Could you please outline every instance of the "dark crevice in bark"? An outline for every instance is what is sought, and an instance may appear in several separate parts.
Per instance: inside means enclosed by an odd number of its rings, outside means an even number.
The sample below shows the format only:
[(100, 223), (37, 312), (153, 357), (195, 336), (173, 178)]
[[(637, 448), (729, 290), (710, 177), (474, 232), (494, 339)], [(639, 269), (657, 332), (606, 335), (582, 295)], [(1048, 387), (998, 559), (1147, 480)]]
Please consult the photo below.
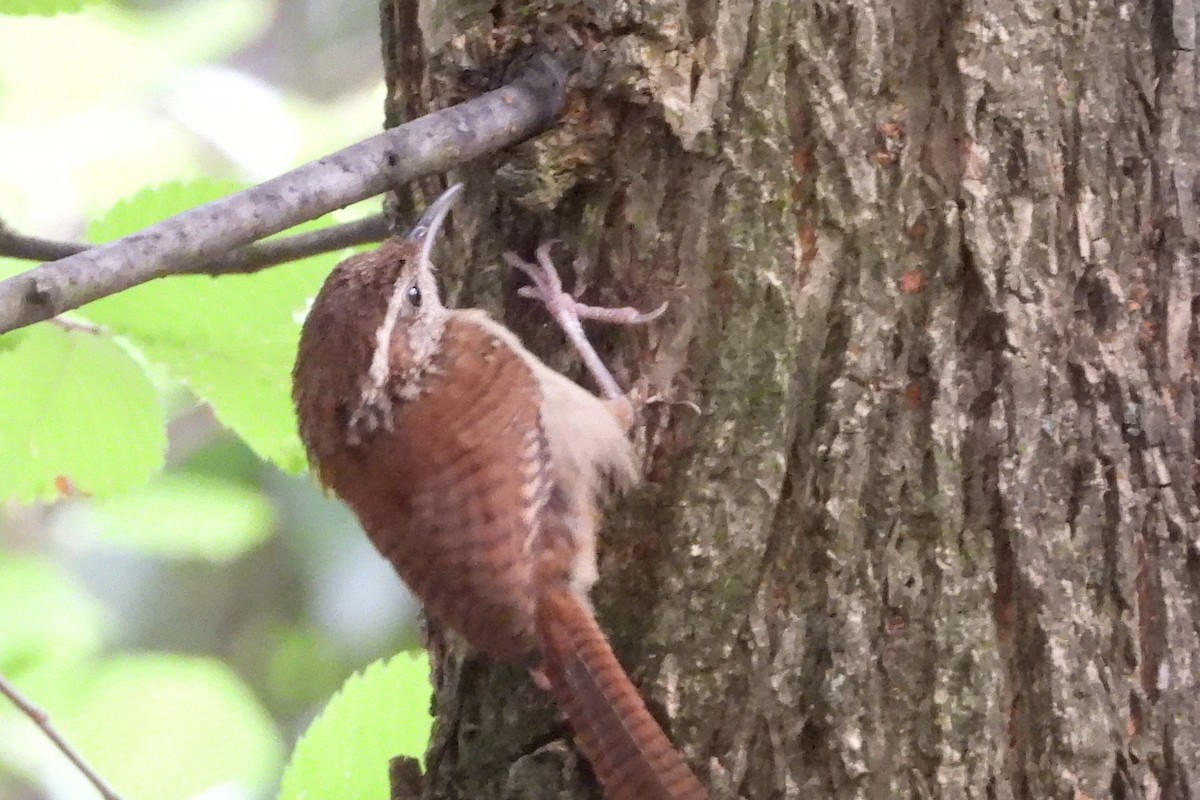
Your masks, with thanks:
[(687, 15), (691, 37), (695, 41), (700, 41), (709, 36), (716, 21), (717, 10), (715, 0), (687, 0)]
[(1156, 73), (1164, 75), (1173, 68), (1176, 55), (1182, 49), (1174, 30), (1175, 0), (1149, 0), (1150, 24), (1149, 28), (1151, 48), (1153, 53)]
[(1187, 768), (1180, 760), (1176, 752), (1176, 730), (1174, 725), (1167, 721), (1163, 732), (1162, 763), (1161, 768), (1156, 770), (1163, 788), (1163, 797), (1173, 800), (1190, 800), (1193, 796), (1191, 784), (1192, 779)]
[[(381, 35), (385, 81), (391, 94), (384, 104), (384, 127), (390, 128), (421, 116), (430, 110), (424, 101), (421, 89), (424, 72), (423, 46), (417, 21), (418, 3), (397, 3), (390, 0), (381, 0)], [(401, 220), (415, 219), (418, 206), (414, 201), (413, 189), (405, 189), (388, 193), (386, 206), (390, 219)]]
[[(1160, 695), (1159, 679), (1163, 656), (1166, 646), (1166, 609), (1157, 565), (1161, 556), (1158, 539), (1152, 527), (1148, 526), (1137, 533), (1139, 565), (1137, 581), (1139, 603), (1138, 608), (1141, 673), (1143, 694), (1151, 704), (1157, 704)], [(1146, 520), (1154, 519), (1152, 514)]]
[(1113, 800), (1132, 800), (1141, 796), (1136, 787), (1130, 774), (1125, 752), (1119, 750), (1115, 753), (1114, 762), (1117, 768), (1113, 771), (1109, 789)]

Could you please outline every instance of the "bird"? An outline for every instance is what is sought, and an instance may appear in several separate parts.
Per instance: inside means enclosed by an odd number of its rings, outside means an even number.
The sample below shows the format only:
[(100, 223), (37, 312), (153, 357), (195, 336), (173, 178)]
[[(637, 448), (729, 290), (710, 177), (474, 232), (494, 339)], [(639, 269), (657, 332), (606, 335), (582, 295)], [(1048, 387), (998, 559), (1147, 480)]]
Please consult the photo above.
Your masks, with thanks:
[(293, 396), (300, 434), (316, 478), (351, 508), (369, 538), (420, 601), (429, 616), (460, 634), (473, 648), (493, 658), (525, 666), (537, 685), (549, 692), (573, 729), (574, 739), (609, 800), (707, 800), (708, 792), (649, 711), (600, 628), (588, 595), (597, 578), (596, 535), (606, 494), (629, 487), (638, 478), (629, 433), (633, 408), (586, 338), (580, 319), (640, 325), (662, 313), (585, 306), (563, 290), (547, 244), (537, 248), (535, 264), (507, 253), (506, 260), (533, 280), (519, 292), (544, 303), (594, 375), (604, 396), (597, 396), (555, 370), (525, 348), (516, 335), (481, 309), (447, 309), (440, 300), (431, 259), (435, 240), (462, 185), (454, 185), (431, 203), (410, 233), (338, 263), (322, 285), (303, 323), (293, 375)]

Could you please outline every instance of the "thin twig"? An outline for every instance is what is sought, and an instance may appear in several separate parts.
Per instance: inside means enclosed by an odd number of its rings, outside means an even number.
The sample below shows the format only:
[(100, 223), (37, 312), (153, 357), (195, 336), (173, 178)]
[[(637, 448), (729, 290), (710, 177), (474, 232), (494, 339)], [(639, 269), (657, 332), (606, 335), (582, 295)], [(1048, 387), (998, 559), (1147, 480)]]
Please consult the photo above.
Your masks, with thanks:
[(120, 796), (87, 763), (83, 758), (57, 731), (50, 721), (47, 713), (24, 697), (4, 676), (0, 673), (0, 692), (6, 697), (40, 729), (44, 734), (76, 767), (106, 800), (121, 800)]
[(309, 232), (243, 246), (214, 261), (183, 270), (190, 274), (217, 275), (235, 273), (253, 273), (272, 266), (358, 245), (382, 241), (389, 233), (387, 221), (383, 215), (374, 215), (362, 219)]
[(51, 240), (14, 233), (6, 226), (0, 222), (0, 255), (13, 258), (38, 261), (51, 261), (63, 258), (88, 249), (89, 245), (72, 242)]
[(35, 268), (0, 282), (0, 333), (22, 327), (158, 277), (190, 271), (198, 265), (219, 260), (232, 250), (420, 177), (439, 172), (531, 137), (550, 126), (562, 104), (566, 75), (556, 58), (542, 53), (520, 77), (500, 89), (405, 124), (225, 198), (189, 210), (123, 238)]
[[(384, 215), (379, 214), (364, 218), (278, 239), (265, 241), (238, 248), (219, 259), (182, 270), (186, 274), (219, 275), (233, 273), (252, 273), (273, 266), (358, 245), (382, 241), (388, 234), (388, 225)], [(39, 261), (59, 259), (88, 250), (96, 246), (76, 242), (46, 239), (22, 235), (0, 227), (0, 256)]]
[(61, 315), (47, 320), (47, 323), (55, 326), (67, 331), (72, 332), (86, 333), (92, 335), (99, 335), (104, 332), (100, 327), (77, 319), (72, 319), (67, 315)]

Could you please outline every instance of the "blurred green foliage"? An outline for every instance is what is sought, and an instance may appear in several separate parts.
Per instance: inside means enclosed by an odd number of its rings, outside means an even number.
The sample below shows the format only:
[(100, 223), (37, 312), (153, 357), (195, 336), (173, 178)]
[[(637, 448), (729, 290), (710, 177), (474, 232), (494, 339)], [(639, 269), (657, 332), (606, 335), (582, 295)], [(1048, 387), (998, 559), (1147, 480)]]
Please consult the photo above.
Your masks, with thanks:
[[(243, 793), (270, 786), (282, 759), (282, 743), (271, 719), (249, 688), (224, 664), (214, 659), (166, 654), (136, 654), (69, 663), (57, 662), (43, 670), (24, 674), (23, 689), (46, 707), (58, 709), (53, 721), (87, 757), (89, 764), (127, 799), (144, 798), (184, 800), (221, 785), (240, 786)], [(87, 784), (63, 763), (64, 757), (26, 720), (5, 714), (0, 721), (6, 755), (16, 767), (33, 777), (53, 776), (55, 794), (78, 797), (90, 795)]]
[[(268, 269), (252, 275), (230, 275), (215, 279), (204, 276), (181, 276), (149, 283), (84, 306), (77, 314), (131, 343), (143, 356), (211, 405), (218, 419), (261, 455), (289, 473), (301, 471), (306, 461), (298, 438), (290, 396), (290, 376), (305, 306), (335, 263), (348, 253), (331, 253), (291, 263), (284, 269)], [(98, 243), (121, 237), (173, 214), (232, 193), (242, 186), (207, 182), (167, 184), (138, 193), (89, 226), (89, 239)], [(316, 220), (291, 231), (321, 227)]]
[(166, 443), (165, 418), (160, 400), (136, 359), (114, 339), (77, 330), (63, 329), (46, 324), (7, 335), (8, 345), (0, 353), (0, 384), (6, 388), (0, 400), (0, 497), (25, 501), (52, 498), (82, 484), (88, 493), (109, 494), (121, 492), (143, 483), (162, 467)]
[(75, 12), (81, 10), (85, 4), (98, 2), (98, 0), (0, 0), (0, 14), (9, 15), (41, 15), (48, 16), (63, 13)]
[(219, 562), (232, 560), (259, 545), (273, 532), (273, 507), (261, 493), (239, 482), (217, 477), (174, 472), (159, 477), (140, 491), (128, 493), (97, 505), (95, 516), (99, 534), (107, 542), (167, 558), (201, 558)]
[[(47, 663), (67, 663), (88, 657), (98, 650), (110, 626), (103, 607), (77, 585), (62, 566), (42, 555), (0, 553), (0, 613), (6, 624), (0, 628), (0, 672), (26, 671)], [(37, 614), (28, 613), (36, 608)]]
[[(428, 665), (423, 655), (401, 654), (389, 660), (377, 662), (349, 679), (307, 730), (297, 745), (281, 782), (279, 800), (307, 800), (311, 798), (339, 798), (343, 800), (380, 800), (389, 796), (388, 775), (374, 766), (400, 755), (421, 759), (430, 735), (432, 720), (428, 714), (413, 714), (413, 704), (423, 701), (412, 689), (428, 676)], [(427, 692), (423, 703), (428, 706)]]
[[(290, 743), (356, 668), (296, 748), (280, 791), (284, 797), (386, 797), (388, 757), (421, 754), (430, 733), (428, 667), (423, 653), (386, 657), (415, 644), (412, 602), (341, 506), (322, 496), (306, 477), (289, 397), (291, 364), (305, 307), (340, 252), (249, 275), (166, 278), (97, 302), (57, 319), (0, 337), (0, 672), (50, 714), (52, 721), (125, 798), (273, 797)], [(376, 8), (338, 9), (327, 19), (301, 0), (0, 0), (0, 14), (41, 15), (3, 18), (0, 28), (0, 221), (21, 233), (103, 242), (242, 187), (373, 132), (382, 118), (379, 67), (356, 56), (378, 52)], [(0, 703), (0, 797), (77, 798), (95, 794), (28, 719)], [(0, 278), (32, 265), (0, 257)], [(371, 210), (360, 207), (302, 227), (320, 226)]]

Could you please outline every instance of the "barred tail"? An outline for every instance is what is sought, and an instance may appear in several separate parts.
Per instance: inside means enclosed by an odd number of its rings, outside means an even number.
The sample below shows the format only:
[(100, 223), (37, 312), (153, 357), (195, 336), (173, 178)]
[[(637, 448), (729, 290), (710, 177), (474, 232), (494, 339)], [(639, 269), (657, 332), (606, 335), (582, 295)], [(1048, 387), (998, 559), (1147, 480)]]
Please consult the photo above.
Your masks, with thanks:
[(616, 659), (607, 640), (592, 615), (572, 593), (565, 588), (544, 593), (539, 604), (538, 624), (544, 647), (544, 671), (556, 701), (575, 731), (576, 743), (590, 763), (605, 792), (606, 800), (708, 800), (708, 793), (647, 710), (642, 698)]

